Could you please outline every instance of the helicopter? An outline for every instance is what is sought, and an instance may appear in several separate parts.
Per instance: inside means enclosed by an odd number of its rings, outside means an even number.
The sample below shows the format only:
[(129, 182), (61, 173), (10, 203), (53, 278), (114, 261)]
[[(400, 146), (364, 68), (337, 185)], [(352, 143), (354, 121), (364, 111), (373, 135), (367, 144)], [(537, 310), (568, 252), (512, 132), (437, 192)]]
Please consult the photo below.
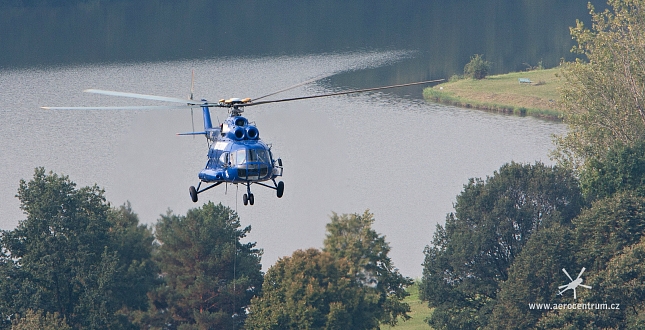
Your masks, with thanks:
[[(283, 175), (283, 163), (281, 158), (274, 158), (270, 145), (260, 139), (258, 128), (241, 115), (246, 107), (272, 103), (285, 102), (365, 92), (439, 82), (445, 79), (440, 79), (386, 86), (306, 96), (263, 101), (259, 100), (303, 85), (321, 79), (317, 78), (253, 99), (249, 98), (237, 98), (221, 99), (217, 102), (210, 102), (205, 99), (198, 101), (193, 100), (194, 82), (191, 86), (189, 99), (96, 89), (87, 89), (83, 92), (105, 95), (177, 103), (169, 106), (118, 106), (96, 107), (40, 107), (49, 110), (159, 110), (191, 108), (191, 115), (194, 108), (201, 108), (203, 120), (203, 131), (194, 131), (176, 134), (182, 136), (190, 136), (201, 135), (205, 136), (208, 144), (207, 162), (204, 168), (198, 174), (199, 181), (197, 186), (189, 186), (190, 198), (195, 204), (198, 200), (198, 195), (221, 184), (241, 184), (247, 188), (242, 197), (244, 205), (254, 205), (255, 199), (251, 189), (253, 184), (275, 190), (278, 198), (284, 195), (284, 182), (275, 180)], [(223, 122), (213, 126), (210, 112), (210, 108), (226, 108), (229, 115)]]

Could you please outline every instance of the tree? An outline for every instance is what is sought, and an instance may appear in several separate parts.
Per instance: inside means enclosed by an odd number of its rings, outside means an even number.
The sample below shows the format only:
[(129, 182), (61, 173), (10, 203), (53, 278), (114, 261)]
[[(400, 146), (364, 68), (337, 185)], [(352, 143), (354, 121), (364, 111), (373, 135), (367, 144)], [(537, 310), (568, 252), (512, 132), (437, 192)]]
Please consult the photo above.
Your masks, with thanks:
[(589, 201), (593, 201), (612, 196), (617, 193), (629, 191), (640, 196), (645, 196), (645, 141), (640, 141), (631, 146), (618, 143), (608, 150), (605, 157), (589, 159), (581, 169), (580, 174), (580, 180), (582, 189), (585, 196)]
[(401, 275), (393, 265), (388, 255), (390, 248), (384, 237), (371, 228), (374, 221), (373, 214), (366, 211), (362, 214), (333, 214), (327, 228), (327, 233), (322, 252), (316, 249), (294, 251), (292, 256), (281, 259), (267, 271), (262, 294), (253, 300), (250, 310), (251, 312), (246, 327), (252, 329), (377, 329), (381, 323), (396, 325), (398, 318), (408, 319), (409, 306), (401, 301), (408, 295), (404, 288), (412, 284), (412, 280)]
[(404, 288), (414, 283), (411, 279), (401, 275), (393, 265), (388, 255), (390, 249), (389, 245), (385, 240), (385, 236), (381, 236), (371, 228), (374, 221), (373, 214), (366, 210), (362, 215), (354, 214), (332, 215), (331, 222), (327, 224), (327, 232), (323, 251), (331, 253), (335, 258), (347, 258), (351, 268), (351, 272), (362, 285), (374, 287), (380, 295), (378, 306), (382, 311), (379, 318), (381, 322), (395, 326), (400, 315), (405, 320), (409, 318), (406, 313), (410, 311), (409, 304), (401, 302), (408, 294)]
[(489, 74), (491, 63), (483, 59), (483, 55), (476, 54), (471, 57), (470, 62), (465, 65), (464, 70), (464, 76), (474, 79), (483, 79)]
[(156, 226), (156, 236), (160, 244), (156, 256), (157, 263), (163, 275), (163, 285), (150, 293), (150, 311), (140, 316), (138, 322), (140, 326), (149, 328), (194, 329), (234, 328), (241, 325), (245, 318), (245, 310), (253, 296), (259, 292), (263, 281), (260, 260), (262, 251), (255, 248), (255, 243), (242, 244), (239, 240), (252, 230), (250, 226), (240, 229), (240, 222), (236, 213), (228, 207), (210, 202), (201, 207), (189, 210), (185, 216), (179, 216), (169, 213), (161, 218)]
[(536, 326), (543, 329), (562, 328), (592, 329), (601, 328), (621, 329), (630, 327), (636, 329), (643, 323), (644, 310), (640, 307), (645, 296), (645, 270), (643, 266), (645, 242), (643, 238), (645, 233), (645, 198), (626, 191), (597, 201), (572, 221), (575, 227), (575, 237), (571, 250), (575, 252), (575, 269), (586, 268), (584, 283), (594, 289), (578, 292), (579, 300), (596, 303), (620, 304), (620, 309), (596, 310), (565, 310), (553, 311), (541, 317)]
[(23, 314), (30, 309), (59, 314), (72, 326), (90, 328), (105, 328), (114, 321), (113, 314), (119, 303), (118, 297), (111, 296), (117, 255), (110, 249), (107, 215), (109, 207), (103, 196), (103, 191), (96, 186), (77, 189), (67, 177), (45, 172), (44, 168), (36, 168), (33, 180), (27, 182), (21, 180), (17, 196), (21, 202), (21, 208), (27, 216), (14, 231), (3, 231), (1, 239), (3, 272), (0, 282), (0, 290), (9, 303), (2, 311), (2, 319), (6, 320), (16, 313)]
[(420, 294), (435, 310), (428, 322), (437, 329), (451, 328), (473, 329), (485, 326), (496, 300), (500, 284), (508, 279), (509, 268), (533, 233), (554, 224), (568, 226), (581, 209), (582, 199), (577, 181), (569, 171), (561, 167), (547, 167), (540, 163), (529, 165), (511, 163), (503, 166), (485, 181), (478, 179), (471, 179), (457, 199), (454, 213), (447, 215), (445, 228), (438, 224), (431, 246), (426, 247), (422, 282)]
[(530, 303), (553, 303), (559, 287), (562, 283), (562, 268), (575, 269), (575, 237), (573, 229), (569, 226), (565, 227), (558, 224), (554, 224), (537, 232), (529, 238), (522, 251), (510, 267), (508, 280), (500, 284), (500, 290), (487, 329), (532, 329), (546, 310), (528, 308)]
[(645, 232), (645, 197), (637, 196), (630, 192), (625, 192), (595, 202), (592, 207), (582, 212), (573, 222), (576, 228), (576, 240), (579, 252), (578, 253), (577, 262), (583, 267), (594, 270), (602, 270), (613, 257), (625, 248), (638, 242)]
[(585, 283), (594, 289), (586, 290), (578, 294), (579, 300), (582, 296), (583, 301), (608, 304), (608, 309), (564, 310), (553, 311), (543, 316), (536, 325), (536, 329), (642, 329), (645, 325), (645, 308), (642, 307), (645, 300), (645, 262), (645, 239), (625, 248), (611, 259), (603, 270), (591, 270), (585, 279)]
[[(32, 181), (21, 180), (17, 196), (21, 202), (21, 208), (27, 216), (14, 230), (2, 232), (0, 243), (0, 314), (6, 327), (15, 315), (30, 316), (31, 320), (46, 320), (52, 315), (63, 318), (72, 327), (93, 329), (100, 328), (127, 328), (132, 326), (128, 318), (129, 311), (143, 308), (146, 294), (153, 284), (156, 273), (150, 259), (153, 246), (151, 232), (144, 226), (139, 226), (137, 217), (128, 206), (113, 210), (103, 197), (104, 191), (97, 186), (76, 188), (76, 184), (67, 177), (51, 173), (47, 174), (43, 168), (36, 168)], [(44, 314), (44, 318), (33, 316)]]
[(159, 284), (158, 274), (160, 270), (152, 258), (154, 251), (157, 246), (152, 230), (148, 226), (139, 224), (138, 216), (133, 211), (129, 202), (117, 208), (111, 208), (108, 213), (108, 221), (110, 225), (108, 232), (111, 244), (111, 249), (116, 252), (118, 259), (115, 265), (114, 282), (112, 289), (113, 295), (119, 297), (120, 306), (114, 306), (117, 310), (116, 315), (118, 319), (115, 327), (121, 329), (132, 327), (133, 316), (132, 311), (145, 311), (148, 307), (148, 292)]
[(571, 29), (571, 35), (578, 44), (573, 50), (586, 56), (588, 63), (581, 60), (563, 65), (564, 84), (561, 93), (562, 108), (569, 128), (567, 135), (557, 140), (560, 158), (563, 163), (579, 166), (587, 159), (603, 157), (607, 149), (617, 141), (629, 145), (645, 138), (645, 39), (645, 0), (608, 0), (611, 9), (596, 13), (593, 6), (589, 6), (593, 24), (591, 30), (586, 28), (582, 22), (578, 21), (576, 27)]
[(309, 248), (307, 251), (297, 250), (289, 257), (281, 258), (267, 271), (262, 293), (259, 297), (253, 298), (248, 319), (245, 325), (247, 329), (375, 329), (379, 326), (377, 303), (380, 299), (378, 292), (360, 284), (352, 273), (353, 267), (347, 258), (335, 258), (331, 253)]

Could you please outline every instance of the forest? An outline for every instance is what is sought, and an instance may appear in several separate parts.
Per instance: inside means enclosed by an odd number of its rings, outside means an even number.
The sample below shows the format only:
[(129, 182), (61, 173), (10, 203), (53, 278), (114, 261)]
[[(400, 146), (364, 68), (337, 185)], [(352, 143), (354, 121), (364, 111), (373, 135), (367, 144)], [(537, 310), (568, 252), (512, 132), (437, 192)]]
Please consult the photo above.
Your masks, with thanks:
[[(560, 64), (563, 86), (559, 103), (569, 129), (566, 135), (555, 139), (557, 149), (552, 152), (557, 165), (507, 163), (486, 178), (470, 178), (456, 199), (454, 210), (427, 240), (419, 295), (433, 310), (426, 323), (436, 329), (645, 329), (645, 122), (645, 0), (609, 0), (609, 9), (597, 12), (590, 4), (592, 26), (580, 22), (570, 31), (581, 59)], [(21, 180), (16, 194), (26, 218), (14, 229), (0, 232), (0, 328), (23, 329), (372, 329), (404, 323), (411, 308), (403, 301), (413, 280), (400, 274), (388, 254), (391, 249), (384, 236), (373, 229), (374, 213), (332, 214), (321, 249), (296, 250), (262, 272), (262, 248), (244, 240), (252, 227), (242, 228), (237, 213), (225, 206), (210, 202), (180, 215), (168, 212), (152, 226), (142, 225), (129, 203), (116, 207), (108, 202), (99, 186), (78, 187), (69, 177), (51, 172), (37, 167), (31, 180)]]

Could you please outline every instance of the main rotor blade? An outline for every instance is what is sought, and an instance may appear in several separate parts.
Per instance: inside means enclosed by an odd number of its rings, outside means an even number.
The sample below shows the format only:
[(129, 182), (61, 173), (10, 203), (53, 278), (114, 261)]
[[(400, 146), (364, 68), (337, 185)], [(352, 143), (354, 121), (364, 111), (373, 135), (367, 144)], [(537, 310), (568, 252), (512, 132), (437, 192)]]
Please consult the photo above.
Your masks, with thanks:
[(563, 271), (566, 275), (572, 282), (574, 281), (567, 271), (566, 270), (565, 268), (562, 269)]
[(176, 105), (174, 106), (119, 106), (97, 107), (41, 107), (42, 109), (49, 110), (172, 110), (184, 108), (192, 108), (197, 106), (191, 105)]
[(325, 74), (297, 84), (280, 90), (257, 98), (252, 98), (253, 101), (258, 100), (283, 92), (302, 86), (325, 78), (330, 76), (333, 74)]
[(92, 89), (87, 89), (83, 91), (85, 92), (106, 95), (114, 96), (127, 97), (141, 99), (162, 101), (189, 104), (195, 104), (199, 105), (200, 103), (192, 100), (169, 97), (160, 96), (143, 94), (124, 92), (110, 91), (106, 90)]
[(380, 90), (401, 87), (432, 83), (437, 82), (443, 81), (446, 79), (439, 79), (435, 80), (426, 81), (403, 84), (393, 85), (381, 87), (371, 88), (356, 90), (323, 94), (310, 96), (290, 98), (282, 99), (267, 101), (254, 102), (245, 104), (244, 106), (250, 106), (270, 103), (274, 103), (291, 101), (309, 99), (341, 95), (364, 92)]
[(580, 278), (582, 274), (583, 274), (586, 269), (587, 268), (583, 267), (577, 277), (578, 278)]

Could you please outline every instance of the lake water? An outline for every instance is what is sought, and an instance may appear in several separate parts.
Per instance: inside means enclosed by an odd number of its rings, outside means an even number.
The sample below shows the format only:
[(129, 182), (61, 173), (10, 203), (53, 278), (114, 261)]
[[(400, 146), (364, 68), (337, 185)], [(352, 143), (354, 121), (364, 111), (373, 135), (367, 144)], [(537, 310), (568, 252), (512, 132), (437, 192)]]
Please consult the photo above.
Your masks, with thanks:
[[(190, 201), (188, 186), (198, 184), (197, 173), (205, 165), (207, 146), (204, 137), (178, 137), (173, 133), (191, 131), (190, 111), (46, 111), (39, 106), (93, 106), (150, 104), (142, 101), (81, 93), (88, 87), (186, 98), (189, 92), (191, 70), (195, 70), (195, 97), (213, 100), (232, 97), (255, 97), (323, 75), (332, 75), (322, 81), (279, 94), (283, 97), (314, 94), (344, 89), (343, 77), (388, 69), (415, 56), (407, 51), (365, 51), (319, 55), (226, 57), (206, 59), (129, 63), (74, 65), (55, 67), (8, 69), (0, 71), (0, 117), (4, 120), (0, 130), (0, 223), (1, 229), (12, 229), (24, 218), (15, 195), (21, 178), (29, 180), (37, 166), (68, 176), (80, 186), (96, 184), (106, 189), (106, 198), (116, 206), (129, 200), (143, 223), (153, 224), (168, 208), (179, 215), (209, 199), (238, 210), (243, 225), (253, 226), (248, 239), (264, 249), (263, 264), (265, 270), (279, 258), (299, 249), (322, 246), (326, 225), (332, 213), (361, 213), (369, 208), (375, 215), (375, 229), (390, 242), (393, 262), (405, 276), (419, 277), (422, 271), (423, 249), (431, 240), (436, 223), (442, 223), (468, 178), (489, 176), (505, 162), (549, 162), (548, 153), (553, 148), (551, 135), (565, 132), (563, 124), (526, 117), (507, 116), (429, 103), (419, 98), (418, 94), (386, 92), (341, 96), (251, 107), (244, 114), (259, 127), (261, 139), (273, 145), (274, 155), (283, 158), (285, 190), (283, 199), (277, 199), (273, 190), (254, 186), (255, 206), (243, 206), (237, 186), (218, 187), (202, 194), (197, 205)], [(213, 121), (223, 120), (227, 114), (223, 111), (212, 111)], [(196, 129), (202, 126), (201, 111), (195, 111)]]

